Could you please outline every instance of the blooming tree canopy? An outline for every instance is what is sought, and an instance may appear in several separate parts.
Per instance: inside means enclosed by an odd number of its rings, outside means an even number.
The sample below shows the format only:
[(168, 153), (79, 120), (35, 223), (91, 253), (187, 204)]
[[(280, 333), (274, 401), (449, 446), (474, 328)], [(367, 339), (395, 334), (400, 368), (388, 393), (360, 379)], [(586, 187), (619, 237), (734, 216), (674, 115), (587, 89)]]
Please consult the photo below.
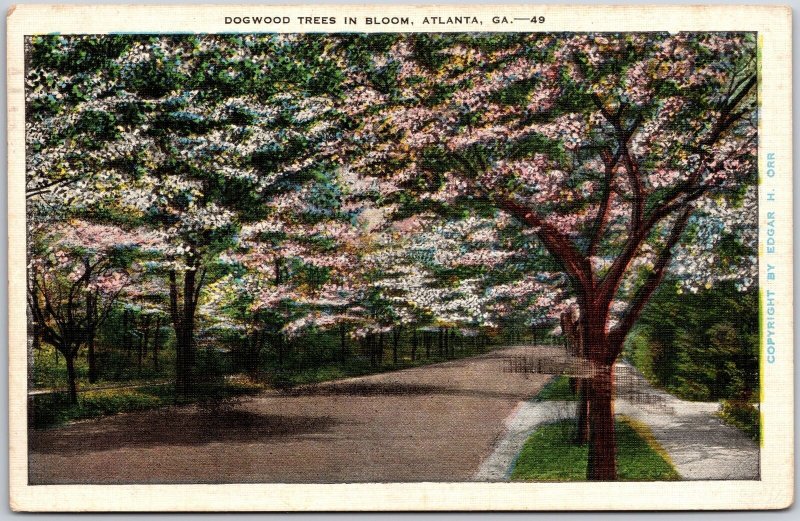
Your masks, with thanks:
[[(501, 33), (453, 34), (340, 34), (37, 36), (27, 40), (27, 193), (31, 234), (66, 223), (79, 223), (82, 236), (118, 237), (118, 244), (146, 243), (158, 250), (148, 268), (161, 277), (176, 338), (178, 391), (189, 393), (198, 309), (204, 323), (254, 333), (269, 319), (274, 334), (301, 335), (310, 330), (353, 325), (353, 335), (383, 332), (398, 324), (424, 323), (463, 327), (493, 326), (513, 315), (532, 320), (555, 316), (576, 303), (587, 356), (594, 370), (587, 392), (591, 437), (589, 478), (614, 479), (613, 367), (625, 340), (652, 295), (668, 274), (684, 292), (732, 279), (744, 289), (755, 282), (757, 101), (756, 37), (749, 33)], [(95, 272), (85, 291), (126, 286), (127, 275), (114, 271)], [(33, 266), (56, 255), (58, 240), (43, 233), (42, 249), (32, 249)], [(88, 279), (78, 263), (63, 262), (64, 278)], [(32, 307), (41, 301), (41, 284), (30, 288)]]
[[(677, 246), (692, 235), (702, 236), (714, 220), (724, 222), (713, 208), (730, 210), (748, 204), (756, 177), (756, 55), (754, 34), (587, 34), (561, 35), (537, 33), (501, 35), (402, 35), (371, 56), (370, 66), (383, 75), (367, 77), (353, 73), (347, 92), (352, 113), (358, 114), (362, 124), (349, 138), (344, 164), (361, 179), (371, 179), (383, 199), (399, 216), (422, 210), (458, 215), (465, 208), (490, 206), (520, 222), (533, 232), (568, 276), (580, 309), (587, 354), (599, 372), (589, 390), (593, 428), (589, 473), (595, 479), (615, 478), (612, 400), (612, 368), (628, 332), (669, 269), (680, 259), (687, 263), (684, 274), (700, 267), (687, 256), (673, 257)], [(752, 257), (730, 267), (752, 271)], [(734, 242), (751, 247), (747, 232)]]

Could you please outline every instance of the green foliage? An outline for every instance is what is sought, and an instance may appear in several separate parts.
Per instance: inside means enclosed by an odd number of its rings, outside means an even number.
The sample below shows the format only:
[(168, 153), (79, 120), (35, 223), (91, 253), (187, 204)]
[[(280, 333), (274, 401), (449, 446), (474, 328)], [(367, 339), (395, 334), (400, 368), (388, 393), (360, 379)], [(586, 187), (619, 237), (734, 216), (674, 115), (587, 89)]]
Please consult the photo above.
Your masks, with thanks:
[(755, 441), (760, 441), (760, 410), (758, 406), (748, 401), (734, 399), (732, 400), (722, 400), (722, 410), (718, 414), (726, 422), (740, 429), (752, 439)]
[(665, 283), (655, 294), (626, 343), (625, 357), (639, 369), (651, 382), (685, 399), (710, 401), (737, 398), (746, 400), (757, 392), (759, 386), (758, 371), (758, 304), (756, 291), (739, 292), (732, 283), (724, 283), (715, 288), (695, 293), (678, 294), (671, 283)]
[[(512, 470), (511, 479), (523, 481), (586, 481), (588, 455), (588, 445), (576, 445), (570, 441), (574, 438), (575, 422), (570, 419), (542, 426), (528, 438)], [(661, 449), (648, 443), (647, 436), (640, 434), (626, 419), (618, 419), (615, 424), (618, 447), (617, 459), (618, 477), (619, 481), (662, 481), (679, 479), (677, 472), (659, 453)]]

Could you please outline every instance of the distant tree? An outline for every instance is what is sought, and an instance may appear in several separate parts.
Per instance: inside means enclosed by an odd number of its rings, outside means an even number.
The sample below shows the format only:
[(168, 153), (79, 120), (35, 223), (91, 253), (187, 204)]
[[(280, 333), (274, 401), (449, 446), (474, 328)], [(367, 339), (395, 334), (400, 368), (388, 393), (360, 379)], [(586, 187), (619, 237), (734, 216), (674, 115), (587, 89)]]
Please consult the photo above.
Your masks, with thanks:
[(133, 242), (131, 235), (116, 227), (79, 222), (72, 222), (49, 232), (45, 237), (36, 237), (42, 241), (34, 244), (29, 262), (28, 287), (28, 304), (37, 334), (44, 341), (52, 345), (63, 355), (66, 362), (70, 401), (77, 403), (75, 360), (81, 348), (88, 345), (89, 376), (92, 383), (97, 377), (94, 344), (98, 330), (108, 317), (114, 305), (135, 276), (134, 253), (144, 248), (153, 247), (158, 240), (151, 236), (138, 236), (138, 242)]

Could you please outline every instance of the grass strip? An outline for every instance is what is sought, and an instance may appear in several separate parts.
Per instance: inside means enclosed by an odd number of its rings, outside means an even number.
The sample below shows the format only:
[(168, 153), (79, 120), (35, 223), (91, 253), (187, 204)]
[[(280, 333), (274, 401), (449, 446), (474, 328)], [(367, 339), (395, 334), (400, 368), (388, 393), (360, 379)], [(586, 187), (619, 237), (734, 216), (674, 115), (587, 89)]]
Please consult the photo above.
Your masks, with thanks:
[(563, 375), (559, 375), (554, 378), (543, 387), (541, 391), (537, 394), (536, 399), (542, 401), (577, 401), (577, 396), (572, 390), (569, 377)]
[[(586, 481), (588, 455), (588, 446), (573, 444), (576, 425), (574, 420), (564, 420), (542, 426), (529, 437), (522, 449), (511, 474), (511, 479), (519, 481)], [(615, 422), (617, 441), (617, 465), (618, 479), (622, 481), (663, 481), (680, 479), (663, 448), (657, 444), (646, 426), (621, 415)]]

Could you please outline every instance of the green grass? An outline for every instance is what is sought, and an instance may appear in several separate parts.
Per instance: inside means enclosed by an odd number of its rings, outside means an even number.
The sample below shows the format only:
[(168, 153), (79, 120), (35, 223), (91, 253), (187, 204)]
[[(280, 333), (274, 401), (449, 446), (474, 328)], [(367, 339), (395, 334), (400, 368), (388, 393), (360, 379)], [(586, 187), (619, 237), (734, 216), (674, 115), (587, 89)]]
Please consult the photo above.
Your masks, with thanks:
[(79, 394), (77, 405), (69, 404), (67, 395), (63, 393), (58, 393), (34, 396), (30, 412), (32, 425), (37, 428), (44, 428), (58, 425), (71, 421), (127, 412), (150, 409), (172, 403), (167, 396), (171, 391), (151, 387), (138, 389), (110, 389), (84, 392)]
[[(58, 393), (38, 395), (33, 398), (33, 406), (30, 411), (32, 425), (36, 428), (45, 428), (59, 425), (67, 422), (121, 413), (145, 410), (175, 404), (174, 389), (172, 385), (155, 385), (137, 388), (93, 390), (79, 393), (77, 405), (70, 405), (66, 393)], [(186, 403), (214, 403), (258, 392), (263, 389), (263, 386), (242, 380), (230, 380), (217, 385), (203, 387), (198, 385), (198, 395)]]
[[(511, 479), (522, 481), (586, 481), (588, 446), (575, 445), (571, 441), (574, 436), (575, 424), (574, 420), (565, 420), (543, 426), (532, 434), (525, 443), (513, 469)], [(655, 441), (645, 427), (624, 417), (619, 417), (615, 423), (618, 447), (617, 462), (618, 479), (624, 481), (656, 481), (680, 479), (663, 450)]]
[(570, 386), (570, 378), (566, 376), (561, 375), (554, 378), (537, 394), (536, 399), (543, 401), (577, 401), (577, 395), (572, 390)]

